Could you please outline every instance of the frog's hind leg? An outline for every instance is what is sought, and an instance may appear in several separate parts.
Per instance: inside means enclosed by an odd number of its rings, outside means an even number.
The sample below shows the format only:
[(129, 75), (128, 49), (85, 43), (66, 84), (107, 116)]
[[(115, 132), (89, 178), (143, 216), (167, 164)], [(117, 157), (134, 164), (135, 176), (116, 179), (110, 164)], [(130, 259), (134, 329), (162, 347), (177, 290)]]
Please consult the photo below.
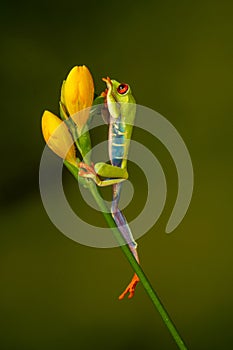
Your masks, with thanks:
[[(112, 215), (118, 227), (134, 256), (138, 263), (139, 263), (139, 259), (137, 251), (137, 244), (134, 239), (132, 233), (126, 220), (124, 216), (120, 210), (119, 211), (118, 205), (120, 194), (121, 188), (121, 184), (117, 184), (113, 185), (113, 192), (112, 211)], [(132, 298), (134, 294), (136, 286), (139, 281), (138, 277), (135, 273), (131, 281), (124, 291), (119, 297), (120, 300), (123, 299), (126, 294), (129, 293), (129, 297), (127, 298)]]

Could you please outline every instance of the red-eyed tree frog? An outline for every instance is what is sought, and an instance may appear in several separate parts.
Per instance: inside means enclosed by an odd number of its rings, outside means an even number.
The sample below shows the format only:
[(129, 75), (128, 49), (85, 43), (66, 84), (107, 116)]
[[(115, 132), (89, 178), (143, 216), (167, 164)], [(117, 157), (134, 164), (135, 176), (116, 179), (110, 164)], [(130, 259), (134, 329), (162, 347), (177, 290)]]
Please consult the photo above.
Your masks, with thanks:
[[(108, 143), (110, 164), (108, 164), (101, 162), (91, 166), (81, 162), (80, 165), (79, 176), (93, 179), (98, 186), (107, 186), (111, 185), (113, 189), (113, 196), (111, 210), (112, 215), (119, 229), (138, 263), (139, 263), (139, 260), (137, 252), (137, 246), (125, 217), (119, 209), (118, 206), (122, 184), (128, 177), (127, 166), (127, 159), (129, 147), (136, 111), (136, 103), (129, 85), (124, 83), (120, 83), (107, 77), (103, 79), (107, 86), (106, 92), (104, 94), (106, 104), (109, 116), (109, 134)], [(126, 294), (129, 293), (129, 298), (133, 297), (137, 283), (139, 282), (139, 277), (135, 274), (125, 290), (119, 297), (119, 299), (123, 299)]]

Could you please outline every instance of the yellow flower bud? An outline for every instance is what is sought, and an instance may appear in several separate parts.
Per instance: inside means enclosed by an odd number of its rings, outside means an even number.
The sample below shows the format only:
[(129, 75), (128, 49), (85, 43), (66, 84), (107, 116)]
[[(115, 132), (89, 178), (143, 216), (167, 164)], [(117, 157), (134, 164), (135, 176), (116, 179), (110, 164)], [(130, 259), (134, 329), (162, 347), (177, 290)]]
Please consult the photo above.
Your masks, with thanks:
[(75, 66), (70, 72), (65, 82), (63, 82), (61, 93), (61, 100), (69, 114), (77, 125), (79, 132), (87, 122), (89, 115), (89, 111), (84, 111), (73, 117), (74, 114), (83, 110), (84, 109), (92, 106), (94, 95), (94, 85), (92, 77), (90, 72), (86, 66)]
[(75, 149), (72, 138), (67, 127), (64, 122), (61, 121), (57, 116), (50, 112), (46, 110), (43, 114), (42, 119), (42, 132), (45, 140), (47, 144), (52, 150), (55, 153), (62, 158), (67, 160), (70, 163), (77, 166)]

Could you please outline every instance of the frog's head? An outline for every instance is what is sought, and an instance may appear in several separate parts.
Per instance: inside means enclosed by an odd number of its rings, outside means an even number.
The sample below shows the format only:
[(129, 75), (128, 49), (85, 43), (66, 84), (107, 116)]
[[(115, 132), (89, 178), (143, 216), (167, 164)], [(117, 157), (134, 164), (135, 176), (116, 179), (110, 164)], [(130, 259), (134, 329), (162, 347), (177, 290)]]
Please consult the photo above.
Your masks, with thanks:
[(111, 80), (109, 77), (101, 79), (106, 83), (107, 87), (107, 102), (118, 102), (122, 103), (126, 102), (131, 103), (135, 103), (135, 101), (132, 95), (132, 93), (129, 85), (125, 83), (119, 83), (119, 82), (115, 80)]

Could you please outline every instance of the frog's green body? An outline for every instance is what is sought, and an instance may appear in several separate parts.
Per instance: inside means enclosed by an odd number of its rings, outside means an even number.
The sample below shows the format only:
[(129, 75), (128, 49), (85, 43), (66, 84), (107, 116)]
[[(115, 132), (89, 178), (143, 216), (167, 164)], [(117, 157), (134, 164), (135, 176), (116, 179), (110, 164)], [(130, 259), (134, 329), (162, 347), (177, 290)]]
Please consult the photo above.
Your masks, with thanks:
[[(114, 219), (126, 242), (129, 246), (136, 260), (139, 261), (136, 249), (137, 245), (133, 238), (131, 231), (124, 216), (118, 207), (122, 183), (124, 181), (128, 178), (127, 165), (127, 159), (129, 147), (136, 111), (136, 104), (130, 88), (127, 84), (121, 84), (114, 80), (106, 79), (102, 79), (106, 82), (107, 86), (106, 100), (109, 114), (109, 136), (108, 141), (110, 164), (100, 162), (95, 164), (94, 168), (82, 163), (80, 165), (81, 169), (79, 173), (82, 176), (92, 178), (98, 186), (104, 186), (113, 185), (113, 196), (111, 212)], [(130, 293), (129, 297), (133, 296), (136, 284), (139, 280), (136, 274), (129, 285), (119, 298), (122, 299), (126, 293)]]

